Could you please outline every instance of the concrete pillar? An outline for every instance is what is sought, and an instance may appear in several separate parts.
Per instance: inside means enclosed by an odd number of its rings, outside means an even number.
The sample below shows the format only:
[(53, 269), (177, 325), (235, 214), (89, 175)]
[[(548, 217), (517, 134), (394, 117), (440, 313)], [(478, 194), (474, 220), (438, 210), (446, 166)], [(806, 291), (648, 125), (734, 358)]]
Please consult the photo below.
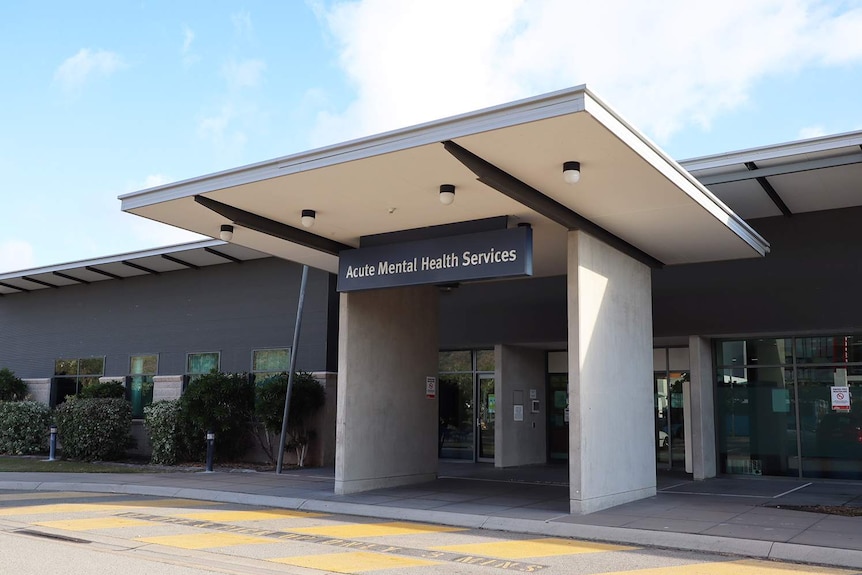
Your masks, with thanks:
[(27, 385), (27, 394), (30, 400), (42, 403), (46, 405), (50, 405), (51, 385), (51, 378), (25, 378), (21, 380)]
[(652, 328), (650, 268), (581, 231), (570, 231), (568, 241), (568, 341), (570, 416), (570, 506), (572, 514), (585, 514), (656, 494), (655, 449), (652, 373)]
[[(546, 418), (546, 396), (545, 351), (509, 345), (498, 345), (495, 349), (495, 379), (497, 410), (495, 425), (495, 467), (505, 467), (545, 463), (547, 459)], [(521, 405), (522, 421), (515, 421), (515, 405)], [(538, 411), (533, 413), (533, 398), (531, 392), (537, 402)]]
[(714, 379), (711, 340), (697, 336), (691, 336), (689, 340), (691, 393), (689, 425), (691, 430), (690, 436), (693, 479), (698, 480), (715, 477), (717, 472), (715, 412), (714, 407)]
[(153, 402), (178, 399), (182, 394), (182, 389), (183, 375), (158, 375), (153, 377)]
[(438, 291), (434, 285), (345, 293), (340, 296), (335, 476), (335, 493), (342, 494), (433, 480), (437, 473), (438, 399), (426, 399), (426, 377), (436, 377), (438, 366)]

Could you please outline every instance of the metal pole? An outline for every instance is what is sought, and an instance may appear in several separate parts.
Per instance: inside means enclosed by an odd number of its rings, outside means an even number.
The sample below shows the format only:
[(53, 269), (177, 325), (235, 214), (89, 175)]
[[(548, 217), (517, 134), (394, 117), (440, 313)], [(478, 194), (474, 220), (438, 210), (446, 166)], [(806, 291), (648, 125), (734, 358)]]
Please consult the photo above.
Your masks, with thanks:
[(57, 438), (57, 431), (58, 431), (56, 426), (51, 426), (50, 429), (49, 452), (49, 457), (48, 461), (55, 461)]
[(206, 452), (206, 472), (209, 473), (213, 472), (214, 447), (215, 433), (209, 430), (206, 434), (207, 451)]
[(291, 395), (293, 384), (301, 325), (301, 321), (308, 274), (308, 265), (303, 265), (300, 288), (297, 311), (293, 341), (291, 351), (287, 390), (285, 399), (276, 470), (276, 474), (282, 474), (288, 422), (288, 417)]

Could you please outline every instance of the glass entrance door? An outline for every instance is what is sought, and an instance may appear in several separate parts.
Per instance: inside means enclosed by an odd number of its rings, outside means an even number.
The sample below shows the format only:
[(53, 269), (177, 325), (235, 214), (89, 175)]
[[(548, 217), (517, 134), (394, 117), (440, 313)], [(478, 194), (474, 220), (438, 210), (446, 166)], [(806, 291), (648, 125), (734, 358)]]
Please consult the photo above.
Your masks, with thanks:
[(439, 421), (438, 456), (445, 458), (462, 459), (470, 461), (474, 460), (475, 435), (474, 430), (476, 423), (474, 415), (474, 408), (475, 404), (473, 374), (444, 374), (439, 377)]
[(496, 406), (495, 379), (493, 375), (479, 374), (477, 387), (479, 412), (477, 419), (477, 460), (493, 462), (495, 454), (495, 426)]

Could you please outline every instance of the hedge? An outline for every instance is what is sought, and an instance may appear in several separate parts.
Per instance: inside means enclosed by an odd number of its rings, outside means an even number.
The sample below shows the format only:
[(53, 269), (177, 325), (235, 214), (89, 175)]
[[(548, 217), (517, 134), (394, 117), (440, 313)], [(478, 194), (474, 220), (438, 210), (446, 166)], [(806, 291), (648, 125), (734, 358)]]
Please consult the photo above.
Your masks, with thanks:
[(131, 407), (128, 401), (116, 398), (83, 398), (72, 396), (56, 409), (56, 419), (63, 456), (66, 458), (86, 461), (118, 459), (124, 455), (125, 451), (131, 444), (130, 428), (131, 424)]
[(51, 414), (49, 408), (42, 403), (31, 401), (0, 401), (0, 453), (14, 455), (26, 455), (46, 452), (48, 448), (49, 429), (51, 422)]

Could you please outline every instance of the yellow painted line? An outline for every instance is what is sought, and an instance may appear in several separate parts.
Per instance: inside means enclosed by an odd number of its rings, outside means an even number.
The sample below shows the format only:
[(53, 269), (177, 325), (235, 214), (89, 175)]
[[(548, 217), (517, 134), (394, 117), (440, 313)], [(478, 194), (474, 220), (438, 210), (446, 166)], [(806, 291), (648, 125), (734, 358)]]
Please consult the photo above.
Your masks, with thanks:
[(436, 550), (507, 559), (517, 559), (524, 558), (621, 551), (636, 549), (632, 547), (554, 538), (542, 538), (540, 539), (516, 540), (488, 543), (469, 544), (434, 547)]
[(668, 574), (701, 575), (845, 575), (858, 574), (858, 571), (854, 571), (811, 566), (787, 564), (777, 564), (773, 562), (750, 560), (742, 560), (700, 564), (694, 564), (625, 571), (607, 572), (602, 575), (663, 575)]
[(68, 498), (86, 498), (109, 497), (114, 496), (114, 494), (104, 493), (70, 492), (29, 492), (25, 493), (4, 494), (0, 495), (0, 501), (38, 500), (44, 500)]
[(436, 565), (440, 563), (420, 559), (398, 556), (365, 552), (346, 552), (342, 553), (311, 555), (269, 559), (269, 561), (330, 572), (350, 574), (376, 570)]
[(323, 517), (329, 516), (327, 514), (319, 513), (303, 512), (279, 509), (273, 509), (270, 510), (244, 511), (246, 510), (206, 511), (198, 513), (184, 514), (176, 515), (179, 517), (198, 520), (211, 521), (248, 521), (281, 519), (291, 519), (295, 518), (299, 519)]
[(230, 533), (218, 532), (214, 533), (203, 533), (139, 538), (135, 541), (185, 549), (201, 549), (253, 544), (271, 544), (278, 543), (276, 539), (242, 535)]
[(436, 525), (402, 522), (387, 522), (385, 523), (333, 525), (291, 529), (294, 532), (341, 538), (356, 538), (401, 535), (408, 535), (428, 533), (440, 533), (464, 531), (464, 528), (447, 527)]
[(163, 508), (176, 507), (180, 508), (187, 507), (202, 507), (220, 505), (222, 503), (191, 499), (171, 498), (166, 499), (144, 500), (119, 501), (110, 503), (118, 507), (153, 508)]
[(112, 510), (109, 506), (97, 504), (69, 503), (62, 503), (58, 504), (34, 505), (0, 508), (0, 516), (32, 515), (39, 514), (49, 514), (70, 513), (100, 511), (108, 511)]
[(34, 524), (36, 525), (71, 531), (85, 531), (101, 529), (108, 529), (133, 526), (152, 525), (150, 522), (134, 519), (118, 517), (99, 517), (95, 518), (38, 522)]
[(34, 505), (0, 508), (0, 516), (10, 516), (40, 514), (67, 513), (92, 512), (114, 512), (121, 509), (156, 508), (218, 505), (219, 503), (194, 500), (180, 499), (163, 499), (159, 500), (148, 500), (114, 501), (99, 503), (65, 503), (42, 505)]

